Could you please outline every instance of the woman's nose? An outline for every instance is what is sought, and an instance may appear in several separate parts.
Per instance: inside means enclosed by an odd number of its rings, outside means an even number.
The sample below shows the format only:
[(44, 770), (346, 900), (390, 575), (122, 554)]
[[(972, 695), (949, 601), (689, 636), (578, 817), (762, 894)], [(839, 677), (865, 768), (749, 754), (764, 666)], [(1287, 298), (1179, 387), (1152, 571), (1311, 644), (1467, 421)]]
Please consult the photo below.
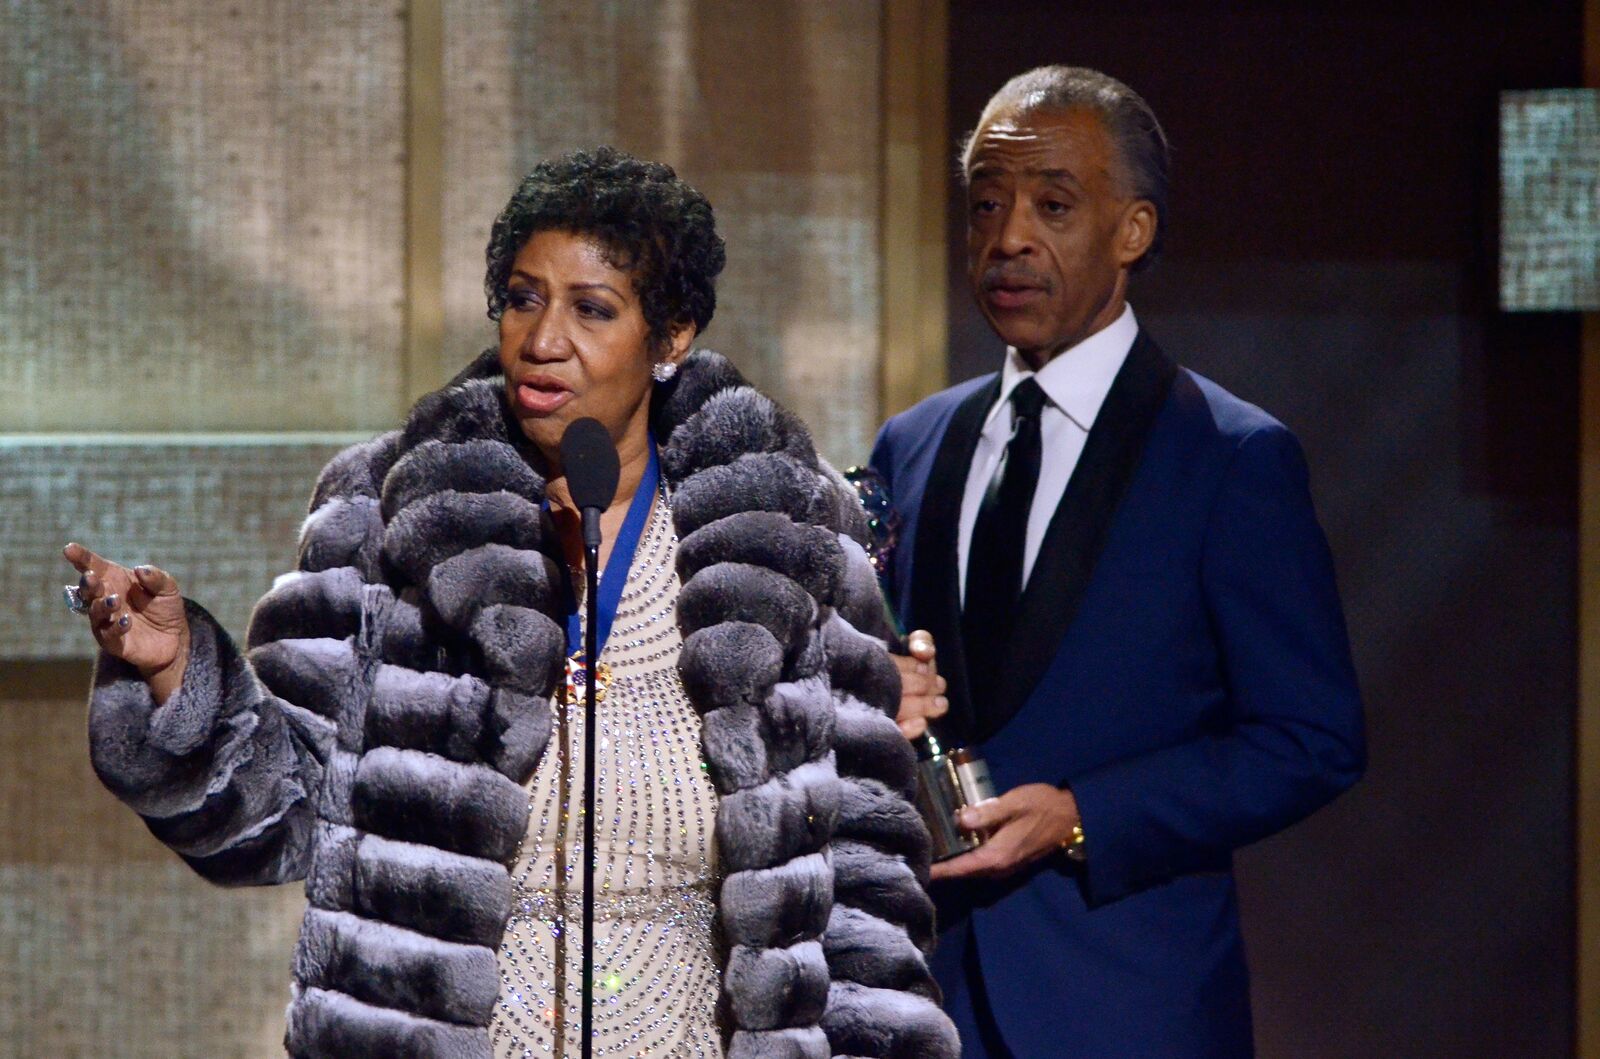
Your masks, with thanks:
[(539, 361), (563, 360), (571, 353), (571, 342), (556, 314), (546, 311), (539, 314), (529, 327), (524, 337), (523, 354)]

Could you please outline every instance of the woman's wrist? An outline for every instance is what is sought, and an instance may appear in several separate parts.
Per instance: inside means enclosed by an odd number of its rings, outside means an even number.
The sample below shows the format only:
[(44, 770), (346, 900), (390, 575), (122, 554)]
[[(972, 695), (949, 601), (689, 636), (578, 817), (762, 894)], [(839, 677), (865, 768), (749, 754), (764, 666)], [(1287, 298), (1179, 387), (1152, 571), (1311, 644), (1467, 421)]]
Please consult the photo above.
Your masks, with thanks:
[(155, 670), (141, 673), (150, 690), (152, 697), (157, 706), (164, 705), (179, 688), (186, 668), (190, 644), (190, 633), (186, 624), (180, 633), (178, 648), (174, 656), (169, 662)]

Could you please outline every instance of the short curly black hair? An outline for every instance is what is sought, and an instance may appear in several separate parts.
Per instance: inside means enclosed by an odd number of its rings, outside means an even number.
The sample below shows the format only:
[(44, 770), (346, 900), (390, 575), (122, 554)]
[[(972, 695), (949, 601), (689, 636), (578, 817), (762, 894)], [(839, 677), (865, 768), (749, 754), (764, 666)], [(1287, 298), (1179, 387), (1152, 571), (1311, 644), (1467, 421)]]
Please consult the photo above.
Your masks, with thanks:
[(653, 347), (665, 345), (674, 326), (687, 319), (702, 333), (713, 316), (716, 302), (715, 281), (725, 264), (725, 244), (717, 233), (712, 208), (705, 196), (683, 180), (667, 164), (646, 161), (605, 145), (592, 151), (575, 151), (538, 164), (523, 179), (493, 225), (486, 251), (487, 269), (485, 283), (489, 318), (499, 320), (508, 302), (507, 286), (515, 257), (532, 234), (556, 229), (589, 236), (606, 248), (611, 266), (631, 273)]

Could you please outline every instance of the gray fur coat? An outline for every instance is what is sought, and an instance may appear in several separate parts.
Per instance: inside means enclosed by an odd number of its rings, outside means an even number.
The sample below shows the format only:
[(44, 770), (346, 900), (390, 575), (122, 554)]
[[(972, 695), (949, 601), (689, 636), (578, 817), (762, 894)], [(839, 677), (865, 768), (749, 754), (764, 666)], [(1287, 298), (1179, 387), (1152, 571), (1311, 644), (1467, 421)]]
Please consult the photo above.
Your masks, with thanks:
[[(304, 881), (309, 903), (294, 954), (285, 1046), (294, 1057), (486, 1057), (498, 985), (497, 950), (511, 906), (510, 860), (528, 824), (527, 782), (553, 729), (549, 701), (564, 655), (560, 553), (541, 508), (544, 484), (524, 457), (493, 355), (485, 355), (450, 385), (420, 400), (403, 428), (342, 452), (319, 476), (300, 543), (298, 570), (279, 579), (254, 610), (243, 653), (199, 605), (188, 603), (193, 644), (182, 688), (160, 709), (128, 666), (102, 654), (90, 703), (91, 756), (99, 777), (199, 874), (224, 885)], [(723, 357), (700, 351), (658, 395), (652, 417), (679, 537), (681, 674), (703, 721), (703, 753), (721, 796), (715, 826), (724, 876), (717, 903), (727, 949), (723, 1002), (731, 1057), (955, 1056), (959, 1046), (924, 962), (932, 937), (927, 835), (912, 805), (913, 757), (893, 722), (899, 679), (878, 638), (886, 632), (855, 495), (818, 457), (802, 424), (748, 386)]]

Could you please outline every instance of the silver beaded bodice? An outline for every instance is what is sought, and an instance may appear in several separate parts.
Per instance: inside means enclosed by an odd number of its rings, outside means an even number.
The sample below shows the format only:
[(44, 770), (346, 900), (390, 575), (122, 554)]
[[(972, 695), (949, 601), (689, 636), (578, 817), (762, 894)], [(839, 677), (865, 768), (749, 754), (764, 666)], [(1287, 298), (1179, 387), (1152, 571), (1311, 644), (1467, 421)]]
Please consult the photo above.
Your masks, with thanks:
[[(674, 615), (680, 583), (674, 568), (677, 544), (665, 496), (658, 496), (630, 570), (611, 633), (599, 656), (612, 670), (605, 700), (598, 704), (595, 927), (594, 1056), (687, 1059), (723, 1055), (714, 1013), (721, 980), (713, 936), (716, 866), (713, 836), (716, 794), (702, 761), (699, 721), (676, 670), (681, 641)], [(551, 740), (529, 784), (531, 823), (513, 867), (513, 910), (499, 956), (501, 991), (491, 1030), (496, 1059), (580, 1055), (582, 824), (584, 708), (581, 700), (568, 707), (557, 702)]]

